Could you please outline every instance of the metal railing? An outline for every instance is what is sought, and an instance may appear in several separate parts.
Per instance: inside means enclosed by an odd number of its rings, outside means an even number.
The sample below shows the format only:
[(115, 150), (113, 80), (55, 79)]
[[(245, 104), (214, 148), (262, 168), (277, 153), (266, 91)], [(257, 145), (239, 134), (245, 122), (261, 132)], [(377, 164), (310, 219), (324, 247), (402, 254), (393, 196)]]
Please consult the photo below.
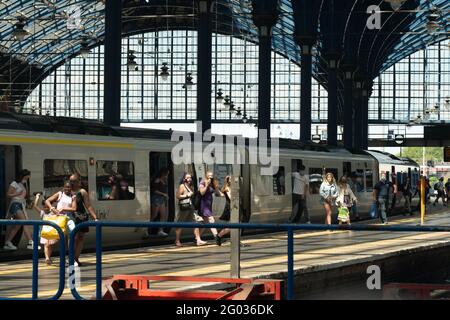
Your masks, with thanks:
[[(69, 264), (71, 267), (69, 277), (75, 277), (74, 258), (74, 244), (75, 236), (79, 229), (85, 227), (96, 227), (96, 299), (100, 300), (102, 297), (102, 227), (123, 228), (185, 228), (189, 229), (198, 228), (218, 228), (241, 229), (255, 229), (260, 230), (283, 231), (287, 231), (287, 267), (288, 271), (287, 282), (287, 298), (290, 300), (294, 299), (294, 232), (298, 230), (320, 231), (333, 230), (374, 231), (407, 232), (450, 232), (450, 227), (428, 226), (393, 226), (371, 225), (334, 225), (302, 224), (298, 225), (288, 224), (281, 224), (221, 223), (215, 223), (204, 225), (196, 223), (150, 222), (124, 222), (94, 221), (86, 222), (76, 225), (75, 229), (70, 233), (69, 250)], [(75, 299), (80, 300), (84, 299), (77, 291), (75, 286), (71, 286), (71, 292)]]
[[(58, 300), (63, 293), (65, 285), (65, 252), (66, 248), (65, 241), (65, 237), (64, 233), (58, 225), (52, 222), (43, 220), (0, 220), (0, 226), (33, 226), (33, 243), (32, 266), (32, 300), (38, 300), (38, 280), (39, 272), (38, 268), (39, 262), (39, 226), (47, 225), (56, 229), (59, 235), (60, 249), (60, 262), (59, 279), (58, 290), (55, 295), (47, 300)], [(27, 298), (14, 298), (0, 297), (0, 300), (30, 300)]]

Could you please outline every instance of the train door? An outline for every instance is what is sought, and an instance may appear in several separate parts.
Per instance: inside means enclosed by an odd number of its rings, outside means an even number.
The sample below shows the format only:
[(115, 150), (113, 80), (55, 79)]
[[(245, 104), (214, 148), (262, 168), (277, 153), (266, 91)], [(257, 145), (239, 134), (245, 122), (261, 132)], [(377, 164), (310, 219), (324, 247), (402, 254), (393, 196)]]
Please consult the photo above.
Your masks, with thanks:
[(349, 177), (351, 174), (352, 170), (351, 166), (351, 162), (343, 162), (343, 176), (345, 176)]
[[(0, 146), (0, 219), (6, 218), (9, 203), (6, 195), (8, 190), (9, 184), (14, 180), (16, 175), (21, 168), (20, 165), (22, 163), (21, 158), (21, 148), (18, 146)], [(7, 229), (1, 226), (0, 233), (0, 245), (3, 247), (6, 230)], [(22, 232), (22, 227), (12, 241), (16, 246), (20, 240)]]
[[(168, 183), (168, 195), (169, 197), (166, 203), (166, 208), (168, 215), (167, 221), (173, 222), (175, 217), (175, 194), (174, 190), (175, 186), (174, 181), (174, 169), (173, 164), (171, 158), (171, 153), (163, 152), (151, 152), (149, 158), (149, 167), (150, 191), (152, 195), (153, 181), (157, 178), (161, 170), (165, 168), (169, 170)], [(165, 232), (169, 234), (170, 228), (166, 228)], [(149, 230), (149, 233), (154, 233), (158, 230)], [(156, 217), (156, 221), (159, 221), (160, 217)], [(151, 207), (153, 207), (153, 203), (151, 203)]]

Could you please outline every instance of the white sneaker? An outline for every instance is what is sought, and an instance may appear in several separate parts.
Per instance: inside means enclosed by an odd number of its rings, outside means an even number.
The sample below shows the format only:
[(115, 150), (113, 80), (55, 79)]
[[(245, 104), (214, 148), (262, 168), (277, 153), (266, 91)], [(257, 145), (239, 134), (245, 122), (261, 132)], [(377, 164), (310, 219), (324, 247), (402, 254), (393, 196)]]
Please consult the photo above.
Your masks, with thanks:
[(3, 249), (6, 250), (10, 250), (10, 251), (19, 249), (17, 247), (13, 245), (11, 241), (7, 241), (9, 242), (5, 242)]
[(165, 237), (169, 235), (168, 234), (161, 230), (156, 234), (159, 236)]
[[(33, 240), (31, 240), (28, 242), (27, 249), (31, 250), (35, 249), (34, 248)], [(37, 249), (38, 247), (38, 251), (39, 250), (42, 248), (38, 245)]]

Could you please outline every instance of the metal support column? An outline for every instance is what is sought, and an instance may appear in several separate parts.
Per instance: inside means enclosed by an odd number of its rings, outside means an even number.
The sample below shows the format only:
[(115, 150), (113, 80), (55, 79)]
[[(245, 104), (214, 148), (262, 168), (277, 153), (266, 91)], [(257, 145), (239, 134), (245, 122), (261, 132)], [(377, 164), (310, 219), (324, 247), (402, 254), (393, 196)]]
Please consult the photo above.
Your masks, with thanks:
[(262, 129), (267, 130), (267, 137), (270, 138), (271, 108), (271, 48), (271, 27), (265, 26), (261, 26), (259, 29), (259, 62), (258, 85), (258, 130)]
[(253, 22), (258, 27), (259, 35), (259, 56), (258, 89), (258, 129), (266, 130), (268, 139), (270, 138), (271, 114), (271, 74), (272, 70), (271, 65), (271, 34), (272, 28), (276, 23), (278, 19), (278, 2), (275, 0), (260, 1), (252, 0), (253, 16)]
[(361, 148), (365, 150), (369, 149), (368, 148), (368, 97), (368, 92), (366, 88), (363, 88), (362, 92), (361, 111), (361, 121), (362, 131), (361, 140), (362, 138), (361, 144)]
[(311, 124), (312, 120), (311, 107), (312, 75), (312, 56), (311, 52), (312, 46), (307, 44), (302, 45), (301, 63), (301, 87), (300, 128), (300, 141), (304, 143), (311, 141)]
[(328, 118), (327, 127), (328, 141), (328, 145), (333, 146), (337, 146), (337, 122), (338, 104), (337, 71), (336, 69), (337, 65), (337, 60), (329, 59), (328, 76)]
[(363, 136), (362, 127), (362, 121), (363, 117), (362, 106), (362, 82), (359, 80), (355, 80), (355, 87), (354, 120), (354, 143), (353, 148), (358, 150), (362, 149), (362, 134)]
[(211, 129), (211, 98), (212, 76), (212, 39), (211, 16), (210, 12), (211, 6), (211, 0), (198, 0), (198, 28), (197, 59), (197, 119), (202, 122), (202, 131), (204, 132)]
[(113, 1), (109, 0), (105, 2), (105, 27), (104, 80), (104, 123), (113, 126), (120, 126), (121, 114), (120, 100), (121, 98), (121, 45), (122, 5), (122, 1)]
[(344, 104), (343, 113), (344, 133), (343, 137), (344, 143), (344, 147), (348, 149), (352, 149), (353, 147), (353, 92), (353, 82), (352, 78), (353, 76), (351, 70), (344, 70)]

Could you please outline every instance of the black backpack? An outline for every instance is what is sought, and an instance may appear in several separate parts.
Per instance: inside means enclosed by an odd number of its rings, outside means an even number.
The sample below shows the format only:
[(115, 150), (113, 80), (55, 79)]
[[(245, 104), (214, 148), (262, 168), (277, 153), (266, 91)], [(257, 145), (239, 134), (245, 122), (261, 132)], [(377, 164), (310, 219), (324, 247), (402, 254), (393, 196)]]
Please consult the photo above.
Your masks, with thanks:
[(195, 210), (199, 210), (200, 208), (201, 200), (202, 196), (200, 192), (201, 191), (196, 191), (192, 197), (192, 204)]

